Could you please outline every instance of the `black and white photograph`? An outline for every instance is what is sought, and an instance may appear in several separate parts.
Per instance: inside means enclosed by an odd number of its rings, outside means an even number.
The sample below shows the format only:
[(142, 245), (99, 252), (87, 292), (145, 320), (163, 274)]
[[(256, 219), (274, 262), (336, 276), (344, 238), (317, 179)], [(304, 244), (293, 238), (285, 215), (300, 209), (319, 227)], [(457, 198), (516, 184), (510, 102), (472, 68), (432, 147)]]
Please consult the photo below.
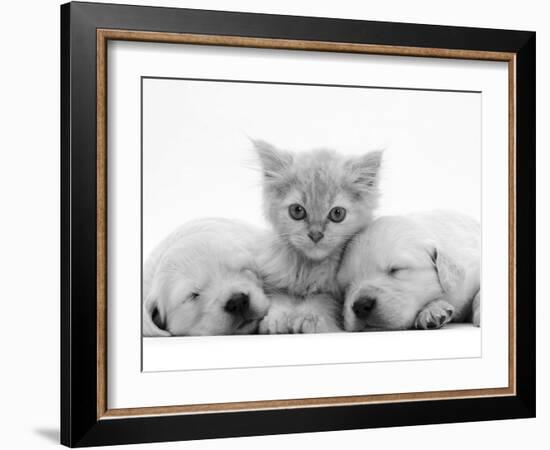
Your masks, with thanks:
[(413, 89), (388, 87), (152, 77), (141, 78), (142, 137), (143, 337), (361, 332), (403, 330), (435, 330), (456, 326), (480, 327), (481, 203), (481, 91)]

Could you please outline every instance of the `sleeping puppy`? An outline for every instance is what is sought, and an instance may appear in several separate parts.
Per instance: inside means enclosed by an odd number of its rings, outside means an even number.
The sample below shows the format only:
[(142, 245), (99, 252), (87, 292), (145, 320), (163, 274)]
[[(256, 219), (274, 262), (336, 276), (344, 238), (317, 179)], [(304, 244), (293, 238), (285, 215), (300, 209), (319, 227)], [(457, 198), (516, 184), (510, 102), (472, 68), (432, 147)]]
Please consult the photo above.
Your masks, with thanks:
[(143, 280), (143, 336), (250, 334), (256, 331), (260, 320), (266, 315), (269, 304), (258, 277), (255, 262), (255, 247), (261, 239), (262, 232), (243, 223), (224, 219), (202, 219), (184, 225), (165, 238), (151, 254), (144, 265)]
[(480, 253), (481, 230), (478, 223), (463, 215), (447, 212), (432, 212), (401, 216), (390, 216), (378, 218), (351, 242), (347, 250), (338, 274), (338, 284), (346, 292), (343, 312), (345, 329), (349, 331), (361, 331), (367, 329), (426, 329), (439, 328), (451, 321), (455, 322), (470, 321), (479, 327)]

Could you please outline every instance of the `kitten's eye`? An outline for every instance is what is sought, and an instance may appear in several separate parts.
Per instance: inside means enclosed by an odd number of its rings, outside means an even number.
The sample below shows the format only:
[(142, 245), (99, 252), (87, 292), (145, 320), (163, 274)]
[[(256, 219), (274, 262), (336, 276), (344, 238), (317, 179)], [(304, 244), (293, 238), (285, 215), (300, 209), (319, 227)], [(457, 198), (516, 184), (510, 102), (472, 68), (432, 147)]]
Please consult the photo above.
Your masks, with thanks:
[(331, 221), (337, 223), (341, 222), (345, 219), (346, 215), (346, 209), (342, 207), (335, 207), (330, 211), (328, 216)]
[(293, 204), (289, 206), (289, 214), (293, 220), (302, 220), (307, 216), (306, 211), (304, 207), (298, 204)]
[(393, 267), (388, 270), (389, 275), (393, 275), (392, 276), (396, 275), (400, 272), (406, 269), (402, 268), (396, 267)]
[(199, 295), (199, 293), (195, 292), (194, 292), (190, 294), (189, 299), (190, 300), (194, 300), (198, 299)]

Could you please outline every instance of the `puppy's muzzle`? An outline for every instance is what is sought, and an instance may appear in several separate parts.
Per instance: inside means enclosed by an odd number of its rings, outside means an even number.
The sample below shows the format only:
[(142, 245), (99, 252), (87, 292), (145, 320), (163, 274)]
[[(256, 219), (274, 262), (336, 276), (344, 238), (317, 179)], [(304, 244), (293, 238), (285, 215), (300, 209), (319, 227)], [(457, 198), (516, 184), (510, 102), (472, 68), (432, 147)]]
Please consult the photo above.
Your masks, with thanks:
[(373, 309), (376, 303), (376, 298), (369, 296), (365, 296), (356, 300), (353, 304), (352, 309), (355, 315), (360, 319), (365, 319), (369, 316)]
[(236, 315), (242, 315), (247, 312), (250, 306), (250, 299), (248, 295), (244, 293), (237, 293), (232, 295), (226, 303), (224, 307), (225, 311), (231, 314)]

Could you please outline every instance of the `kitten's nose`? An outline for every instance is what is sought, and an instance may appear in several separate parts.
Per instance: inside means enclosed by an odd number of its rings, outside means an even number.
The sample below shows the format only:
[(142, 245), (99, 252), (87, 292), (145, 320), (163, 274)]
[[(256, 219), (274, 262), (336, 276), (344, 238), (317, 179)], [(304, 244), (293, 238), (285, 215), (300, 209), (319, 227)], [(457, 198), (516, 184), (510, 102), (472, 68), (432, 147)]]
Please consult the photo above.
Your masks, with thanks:
[(231, 296), (225, 305), (224, 308), (228, 313), (233, 314), (242, 314), (248, 309), (249, 305), (249, 296), (244, 293), (236, 293)]
[(352, 309), (356, 316), (361, 319), (365, 319), (369, 315), (376, 303), (376, 299), (372, 297), (366, 296), (360, 298), (353, 303)]
[(311, 231), (308, 233), (308, 237), (315, 243), (319, 242), (324, 236), (324, 234), (320, 231)]

